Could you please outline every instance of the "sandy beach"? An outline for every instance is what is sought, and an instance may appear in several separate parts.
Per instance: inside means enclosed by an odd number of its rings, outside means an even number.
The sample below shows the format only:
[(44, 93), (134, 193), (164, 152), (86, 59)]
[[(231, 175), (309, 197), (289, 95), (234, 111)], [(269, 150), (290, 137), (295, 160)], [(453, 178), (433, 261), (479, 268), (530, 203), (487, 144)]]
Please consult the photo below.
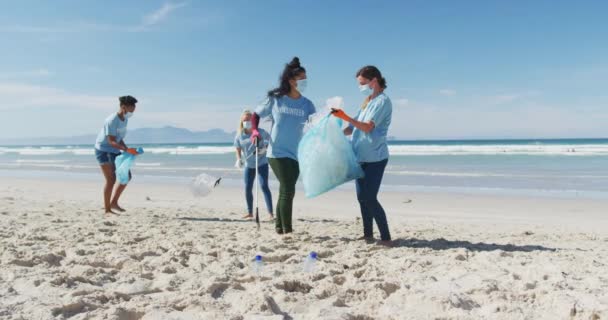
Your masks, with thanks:
[[(206, 198), (194, 198), (184, 185), (148, 185), (135, 181), (126, 192), (121, 204), (129, 211), (119, 216), (103, 217), (100, 181), (67, 181), (3, 178), (0, 182), (0, 319), (345, 319), (356, 320), (381, 319), (608, 319), (608, 200), (537, 198), (429, 193), (381, 193), (381, 199), (386, 209), (396, 247), (389, 248), (356, 240), (362, 234), (358, 208), (354, 192), (334, 191), (312, 200), (304, 199), (301, 192), (295, 197), (294, 235), (287, 238), (274, 234), (272, 223), (263, 222), (259, 231), (253, 222), (241, 220), (244, 202), (241, 190), (222, 186)], [(302, 263), (311, 250), (319, 255), (316, 272), (302, 272)], [(251, 266), (256, 254), (263, 255), (264, 267), (260, 275), (253, 274)]]

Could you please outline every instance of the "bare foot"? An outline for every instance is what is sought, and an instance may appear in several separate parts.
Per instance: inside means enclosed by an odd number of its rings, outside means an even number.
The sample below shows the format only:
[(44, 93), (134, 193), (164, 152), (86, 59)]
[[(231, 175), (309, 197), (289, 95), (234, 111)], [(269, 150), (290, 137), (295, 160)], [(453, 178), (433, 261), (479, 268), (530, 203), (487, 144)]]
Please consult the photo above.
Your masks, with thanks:
[(249, 220), (253, 219), (253, 214), (248, 214), (242, 217), (244, 218), (242, 219)]
[(269, 221), (274, 221), (274, 219), (275, 219), (273, 214), (271, 213), (269, 213), (268, 220)]
[(126, 210), (121, 207), (116, 203), (112, 203), (114, 204), (111, 204), (111, 209), (117, 210), (117, 211), (121, 212), (125, 212)]
[(106, 216), (117, 215), (118, 215), (117, 213), (111, 210), (106, 210), (105, 213)]

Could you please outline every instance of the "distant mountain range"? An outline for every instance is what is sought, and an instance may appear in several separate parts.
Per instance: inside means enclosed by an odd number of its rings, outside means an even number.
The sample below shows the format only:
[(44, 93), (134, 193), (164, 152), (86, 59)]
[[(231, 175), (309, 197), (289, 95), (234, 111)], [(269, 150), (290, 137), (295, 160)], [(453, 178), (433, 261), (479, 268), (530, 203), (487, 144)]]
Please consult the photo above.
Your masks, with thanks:
[[(164, 144), (175, 143), (225, 143), (233, 141), (236, 132), (227, 132), (221, 129), (213, 129), (206, 131), (191, 131), (187, 129), (168, 126), (161, 128), (144, 128), (129, 130), (128, 134), (125, 140), (130, 144), (145, 144), (160, 143)], [(91, 145), (95, 143), (96, 135), (81, 135), (83, 136), (65, 137), (48, 137), (32, 138), (10, 139), (0, 139), (0, 145), (87, 145)]]

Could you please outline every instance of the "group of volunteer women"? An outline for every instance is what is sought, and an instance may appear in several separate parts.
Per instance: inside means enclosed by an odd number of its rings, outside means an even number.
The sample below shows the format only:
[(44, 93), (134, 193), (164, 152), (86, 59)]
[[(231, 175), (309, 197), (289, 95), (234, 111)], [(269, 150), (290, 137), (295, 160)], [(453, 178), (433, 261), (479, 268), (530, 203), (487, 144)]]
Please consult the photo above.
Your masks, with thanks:
[[(278, 87), (268, 92), (266, 100), (253, 111), (246, 110), (242, 113), (234, 143), (237, 159), (236, 166), (240, 168), (244, 167), (245, 195), (248, 211), (245, 218), (253, 218), (253, 188), (256, 172), (260, 175), (260, 183), (264, 196), (269, 217), (274, 219), (277, 234), (289, 234), (293, 232), (292, 218), (293, 204), (299, 172), (297, 149), (303, 134), (305, 124), (316, 111), (315, 107), (310, 100), (303, 96), (307, 82), (306, 70), (296, 56), (284, 67)], [(356, 79), (364, 100), (356, 116), (352, 118), (341, 109), (334, 109), (331, 114), (349, 123), (344, 130), (344, 134), (352, 137), (353, 150), (364, 172), (364, 177), (356, 180), (356, 189), (363, 225), (363, 236), (359, 239), (368, 241), (373, 240), (373, 225), (374, 219), (380, 232), (380, 244), (391, 245), (391, 238), (385, 212), (377, 197), (389, 156), (387, 141), (387, 132), (391, 123), (392, 111), (391, 101), (384, 91), (388, 85), (380, 72), (375, 66), (365, 66), (356, 72)], [(106, 214), (124, 210), (117, 203), (125, 185), (118, 185), (112, 199), (112, 189), (115, 183), (113, 159), (122, 151), (136, 154), (136, 151), (127, 147), (123, 140), (126, 132), (127, 119), (133, 114), (137, 100), (131, 96), (120, 98), (120, 111), (110, 116), (98, 136), (96, 146), (96, 155), (106, 180), (104, 196)], [(278, 202), (273, 216), (272, 197), (268, 183), (269, 165), (280, 184)], [(261, 119), (270, 117), (272, 123), (270, 134), (258, 126)]]

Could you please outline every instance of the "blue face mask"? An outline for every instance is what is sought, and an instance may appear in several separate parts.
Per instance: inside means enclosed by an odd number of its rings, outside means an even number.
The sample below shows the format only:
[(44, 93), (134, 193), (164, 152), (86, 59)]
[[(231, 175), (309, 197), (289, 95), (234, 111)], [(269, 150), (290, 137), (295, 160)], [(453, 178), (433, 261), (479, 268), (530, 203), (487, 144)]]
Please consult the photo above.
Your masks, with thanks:
[(243, 128), (246, 129), (251, 129), (252, 126), (251, 121), (243, 121)]
[(359, 86), (360, 92), (366, 96), (368, 96), (372, 94), (373, 93), (373, 89), (368, 85), (370, 84), (364, 84), (366, 85), (361, 85)]
[(124, 115), (125, 119), (128, 119), (132, 117), (133, 116), (133, 112), (126, 112)]
[(297, 80), (297, 88), (300, 93), (302, 93), (306, 90), (307, 84), (307, 79), (300, 79), (302, 80)]

